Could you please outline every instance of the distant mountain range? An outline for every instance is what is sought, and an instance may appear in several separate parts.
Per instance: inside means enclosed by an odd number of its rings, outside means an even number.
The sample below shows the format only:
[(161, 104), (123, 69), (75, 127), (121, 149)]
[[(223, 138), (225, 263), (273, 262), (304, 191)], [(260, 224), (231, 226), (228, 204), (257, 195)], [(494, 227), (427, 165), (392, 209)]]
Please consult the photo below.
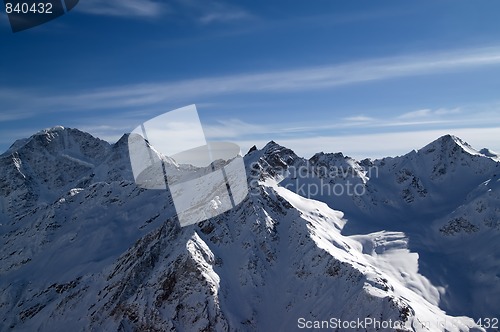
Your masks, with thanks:
[[(337, 331), (499, 331), (500, 312), (500, 157), (489, 149), (476, 150), (458, 138), (450, 135), (441, 137), (421, 149), (399, 157), (357, 161), (340, 153), (319, 153), (307, 160), (296, 155), (292, 150), (271, 142), (261, 149), (253, 147), (245, 157), (250, 193), (236, 208), (200, 223), (181, 228), (178, 224), (172, 199), (166, 190), (147, 190), (136, 186), (131, 169), (126, 135), (113, 145), (75, 129), (55, 127), (14, 143), (0, 158), (0, 331), (290, 331), (326, 328)], [(184, 165), (171, 164), (181, 174)]]

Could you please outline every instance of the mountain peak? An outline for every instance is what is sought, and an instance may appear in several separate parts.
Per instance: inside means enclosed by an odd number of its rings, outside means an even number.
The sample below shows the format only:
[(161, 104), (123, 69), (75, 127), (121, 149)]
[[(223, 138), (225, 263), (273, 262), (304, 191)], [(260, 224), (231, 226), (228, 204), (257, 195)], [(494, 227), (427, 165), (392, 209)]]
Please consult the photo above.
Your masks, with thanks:
[(258, 150), (256, 146), (257, 145), (253, 145), (248, 151), (247, 154), (249, 154), (253, 152)]
[(277, 143), (273, 140), (272, 140), (266, 144), (261, 150), (264, 155), (271, 155), (275, 154), (286, 155), (290, 155), (294, 157), (297, 157), (294, 151), (288, 148)]
[(442, 136), (425, 146), (418, 151), (428, 154), (436, 151), (441, 154), (448, 154), (458, 152), (465, 152), (475, 156), (480, 153), (466, 142), (454, 135), (449, 134)]
[(283, 170), (304, 159), (297, 156), (294, 151), (278, 144), (274, 141), (269, 141), (261, 150), (254, 147), (251, 148), (245, 157), (247, 163), (254, 166), (258, 164), (260, 169), (264, 169), (267, 173), (273, 176), (279, 173)]
[[(16, 140), (9, 148), (9, 149), (1, 155), (8, 155), (15, 152), (19, 151), (27, 146), (27, 145), (32, 144), (34, 140), (36, 140), (47, 143), (51, 141), (55, 137), (59, 134), (72, 128), (66, 128), (62, 126), (55, 126), (49, 128), (43, 129), (34, 134), (28, 138), (24, 138)], [(78, 131), (77, 129), (72, 129)]]
[(43, 135), (49, 133), (59, 132), (63, 131), (67, 129), (72, 129), (70, 128), (66, 128), (60, 125), (57, 125), (52, 127), (46, 128), (41, 130), (37, 133), (34, 135)]
[(284, 147), (278, 144), (273, 140), (271, 140), (261, 149), (264, 151), (273, 150), (277, 148), (282, 148)]
[(128, 145), (128, 141), (129, 139), (130, 133), (125, 133), (112, 145), (117, 146), (119, 146)]
[(450, 134), (445, 134), (447, 135), (444, 135), (435, 140), (435, 142), (447, 143), (452, 144), (465, 144), (469, 145), (458, 137), (454, 135)]
[(110, 144), (86, 132), (77, 129), (60, 126), (55, 126), (50, 128), (44, 129), (33, 135), (25, 141), (25, 144), (16, 147), (15, 151), (19, 151), (23, 149), (33, 150), (37, 151), (44, 150), (54, 153), (59, 153), (71, 150), (77, 153), (82, 153), (90, 157), (92, 155), (92, 151), (86, 151), (94, 148), (103, 149), (108, 149)]
[(106, 159), (111, 149), (110, 144), (85, 132), (75, 129), (58, 126), (42, 130), (27, 139), (17, 141), (2, 157), (12, 168), (15, 174), (17, 168), (12, 165), (13, 154), (22, 167), (22, 174), (28, 184), (33, 185), (29, 190), (35, 191), (42, 187), (41, 192), (45, 190), (63, 190), (67, 186), (83, 177)]
[(317, 153), (308, 160), (311, 162), (316, 163), (322, 161), (334, 159), (341, 160), (343, 160), (347, 158), (342, 152), (332, 153), (328, 153), (320, 152), (318, 153)]

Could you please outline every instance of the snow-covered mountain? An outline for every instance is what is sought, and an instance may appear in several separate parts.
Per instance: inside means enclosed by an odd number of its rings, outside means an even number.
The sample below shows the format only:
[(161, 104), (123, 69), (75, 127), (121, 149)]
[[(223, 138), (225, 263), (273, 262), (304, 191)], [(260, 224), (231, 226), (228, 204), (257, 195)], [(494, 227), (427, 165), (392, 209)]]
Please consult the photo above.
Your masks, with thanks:
[[(500, 163), (496, 156), (477, 151), (457, 137), (446, 135), (420, 149), (399, 157), (357, 161), (339, 153), (333, 154), (320, 153), (307, 160), (296, 157), (289, 166), (283, 167), (278, 177), (281, 185), (301, 195), (327, 203), (331, 208), (343, 211), (348, 222), (342, 230), (343, 235), (367, 234), (384, 230), (402, 232), (408, 237), (410, 250), (419, 254), (419, 271), (441, 290), (440, 307), (456, 315), (470, 315), (476, 319), (500, 316), (500, 248), (498, 240), (500, 235), (500, 190)], [(271, 142), (262, 151), (251, 153), (264, 155), (280, 149)]]
[[(358, 161), (340, 154), (318, 154), (307, 160), (272, 141), (262, 149), (252, 148), (245, 157), (250, 193), (235, 209), (195, 225), (179, 228), (172, 200), (167, 191), (141, 189), (135, 185), (130, 166), (127, 135), (112, 145), (74, 129), (55, 127), (18, 142), (0, 157), (0, 331), (65, 331), (69, 330), (144, 331), (292, 331), (327, 322), (330, 330), (389, 331), (483, 331), (477, 319), (500, 317), (500, 253), (499, 240), (500, 200), (497, 157), (476, 151), (456, 137), (445, 136), (423, 148), (401, 157)], [(183, 168), (172, 162), (179, 175)]]

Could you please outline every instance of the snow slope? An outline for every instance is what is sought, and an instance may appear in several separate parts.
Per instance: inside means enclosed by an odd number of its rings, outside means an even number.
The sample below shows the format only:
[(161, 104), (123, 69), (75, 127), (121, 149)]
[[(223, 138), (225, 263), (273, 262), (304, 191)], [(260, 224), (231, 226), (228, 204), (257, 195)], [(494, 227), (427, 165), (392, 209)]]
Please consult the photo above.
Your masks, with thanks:
[[(457, 137), (446, 135), (420, 149), (399, 157), (358, 161), (341, 154), (318, 154), (307, 160), (298, 157), (277, 176), (268, 171), (268, 177), (277, 179), (281, 186), (307, 197), (325, 202), (332, 208), (343, 211), (348, 221), (342, 231), (343, 235), (350, 235), (386, 232), (403, 233), (410, 251), (419, 255), (419, 270), (439, 291), (438, 302), (441, 308), (455, 315), (469, 315), (476, 319), (500, 316), (500, 258), (499, 233), (500, 207), (498, 187), (499, 161), (490, 155), (478, 152)], [(249, 154), (253, 160), (267, 159), (269, 145)], [(357, 188), (359, 193), (349, 194), (346, 188)]]

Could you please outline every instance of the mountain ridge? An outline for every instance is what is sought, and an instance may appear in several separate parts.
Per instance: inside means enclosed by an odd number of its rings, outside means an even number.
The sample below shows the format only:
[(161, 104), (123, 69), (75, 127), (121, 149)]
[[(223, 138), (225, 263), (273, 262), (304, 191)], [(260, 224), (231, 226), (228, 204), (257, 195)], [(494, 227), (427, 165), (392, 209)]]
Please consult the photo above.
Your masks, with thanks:
[[(47, 148), (45, 152), (19, 143), (7, 154), (0, 155), (0, 211), (1, 261), (0, 330), (67, 330), (68, 326), (84, 330), (103, 328), (110, 330), (198, 330), (237, 331), (270, 329), (277, 330), (298, 330), (297, 318), (325, 320), (334, 317), (344, 320), (371, 317), (402, 322), (401, 330), (416, 331), (434, 330), (426, 322), (448, 322), (450, 331), (481, 331), (472, 318), (448, 316), (443, 309), (450, 310), (453, 316), (494, 317), (499, 290), (495, 283), (498, 270), (495, 255), (489, 256), (483, 265), (474, 262), (474, 271), (489, 277), (473, 278), (465, 271), (455, 279), (443, 270), (442, 274), (459, 286), (446, 288), (436, 274), (430, 273), (426, 267), (438, 269), (442, 261), (428, 257), (439, 254), (464, 268), (474, 260), (456, 248), (458, 243), (483, 255), (493, 248), (484, 240), (477, 246), (475, 240), (498, 237), (498, 181), (493, 179), (499, 163), (483, 155), (471, 154), (451, 136), (420, 150), (401, 157), (359, 162), (339, 154), (318, 154), (307, 160), (298, 156), (291, 150), (270, 141), (263, 149), (252, 149), (245, 157), (251, 195), (233, 210), (195, 225), (182, 228), (177, 225), (171, 197), (164, 191), (140, 189), (136, 186), (128, 162), (127, 135), (111, 146), (96, 141), (84, 143), (89, 137), (63, 127), (39, 133), (30, 143)], [(455, 181), (450, 175), (464, 170), (472, 183), (488, 178), (459, 192), (462, 200), (453, 204), (464, 208), (436, 213), (425, 232), (417, 232), (413, 222), (394, 223), (407, 208), (417, 212), (423, 206), (432, 206), (441, 193), (434, 184)], [(351, 180), (367, 191), (360, 195), (298, 195), (289, 184), (297, 180), (308, 185), (326, 183), (345, 185)], [(456, 218), (471, 218), (479, 231), (465, 232), (456, 222), (449, 235), (439, 230)], [(70, 171), (60, 181), (41, 171), (49, 169), (60, 159)], [(344, 173), (323, 174), (318, 165), (350, 168)], [(434, 178), (418, 171), (418, 158), (427, 158), (424, 164)], [(473, 301), (476, 311), (469, 310), (462, 302), (471, 299), (473, 291), (478, 293)], [(372, 212), (389, 221), (376, 229)], [(304, 176), (290, 176), (294, 168), (304, 167)], [(435, 165), (446, 165), (446, 173), (439, 172), (432, 173)], [(471, 291), (456, 293), (467, 280)], [(83, 145), (71, 140), (73, 134), (82, 139)], [(419, 186), (428, 191), (419, 199)], [(378, 173), (369, 171), (374, 167), (381, 167)], [(28, 194), (34, 189), (39, 193), (32, 197)], [(47, 185), (41, 179), (54, 182)]]

